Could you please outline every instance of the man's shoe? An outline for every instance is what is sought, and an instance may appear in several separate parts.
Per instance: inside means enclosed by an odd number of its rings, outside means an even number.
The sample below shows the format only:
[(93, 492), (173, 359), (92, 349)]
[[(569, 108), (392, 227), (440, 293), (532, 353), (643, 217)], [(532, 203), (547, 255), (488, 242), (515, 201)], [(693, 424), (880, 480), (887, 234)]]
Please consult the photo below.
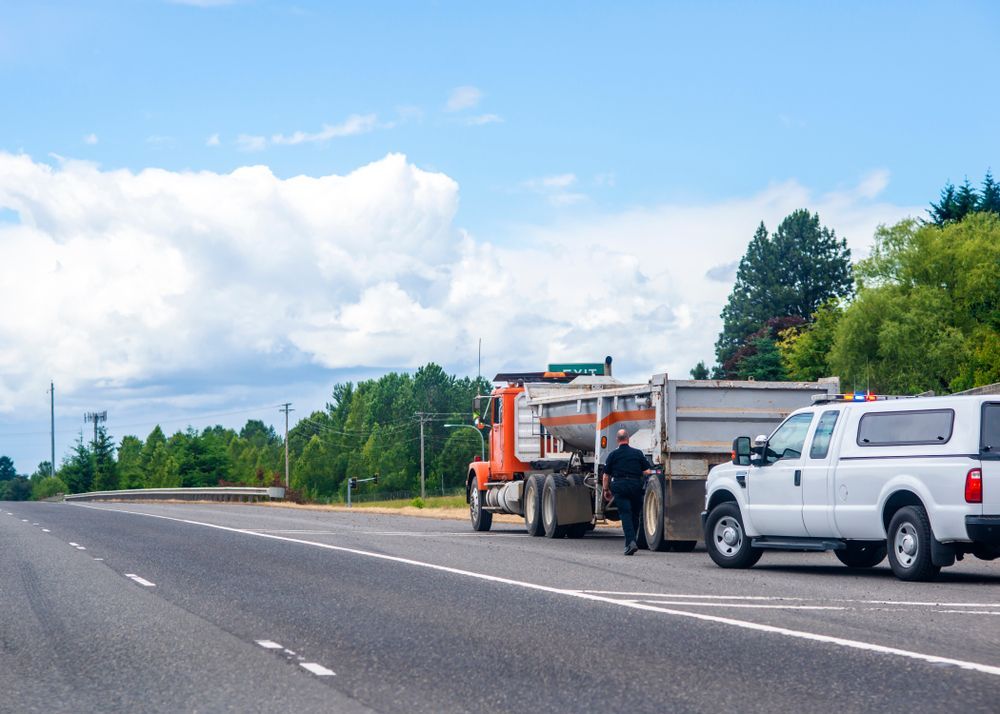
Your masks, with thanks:
[(632, 540), (626, 547), (624, 551), (624, 555), (629, 556), (634, 555), (638, 551), (638, 547), (636, 543)]

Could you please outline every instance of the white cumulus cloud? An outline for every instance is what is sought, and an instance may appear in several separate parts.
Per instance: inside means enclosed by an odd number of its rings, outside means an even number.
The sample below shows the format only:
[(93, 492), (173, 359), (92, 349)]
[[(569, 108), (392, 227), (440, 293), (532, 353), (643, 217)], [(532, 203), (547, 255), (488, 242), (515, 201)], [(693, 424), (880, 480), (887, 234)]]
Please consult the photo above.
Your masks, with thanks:
[(460, 111), (472, 108), (478, 105), (484, 95), (481, 90), (474, 86), (460, 86), (452, 90), (446, 104), (446, 110), (450, 112)]
[[(230, 173), (104, 170), (93, 163), (65, 160), (49, 165), (26, 156), (0, 153), (0, 208), (16, 212), (19, 221), (0, 223), (0, 386), (0, 412), (38, 405), (51, 376), (64, 396), (101, 386), (139, 396), (152, 385), (174, 385), (176, 374), (199, 375), (221, 394), (255, 388), (240, 375), (247, 365), (267, 371), (269, 364), (311, 364), (320, 368), (415, 367), (431, 359), (461, 373), (474, 372), (476, 340), (484, 338), (485, 370), (539, 368), (551, 361), (594, 360), (612, 353), (623, 377), (641, 377), (662, 369), (683, 377), (699, 359), (711, 360), (721, 309), (731, 287), (731, 271), (762, 218), (770, 228), (795, 208), (808, 207), (864, 254), (876, 225), (919, 211), (882, 202), (872, 195), (880, 180), (866, 177), (858, 187), (819, 196), (793, 181), (776, 184), (748, 197), (694, 205), (665, 204), (608, 214), (564, 214), (551, 225), (519, 227), (517, 245), (467, 233), (454, 224), (460, 189), (449, 176), (420, 169), (395, 153), (343, 175), (277, 177), (265, 166), (245, 166)], [(539, 190), (570, 192), (578, 181), (573, 173), (537, 178)], [(181, 396), (193, 404), (207, 399), (201, 387)]]
[(83, 137), (84, 143), (88, 145), (96, 145), (98, 142), (98, 136), (94, 133), (89, 133)]

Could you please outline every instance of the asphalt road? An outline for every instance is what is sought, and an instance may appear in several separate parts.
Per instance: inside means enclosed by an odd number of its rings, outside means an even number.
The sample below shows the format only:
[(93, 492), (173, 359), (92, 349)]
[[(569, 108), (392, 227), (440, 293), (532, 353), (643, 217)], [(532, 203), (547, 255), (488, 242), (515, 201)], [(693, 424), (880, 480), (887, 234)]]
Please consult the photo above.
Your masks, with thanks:
[(704, 552), (621, 555), (621, 536), (598, 532), (580, 541), (531, 539), (513, 525), (476, 535), (465, 522), (238, 505), (0, 503), (0, 711), (383, 711), (387, 712), (540, 711), (714, 712), (999, 711), (1000, 701), (1000, 562), (963, 561), (932, 583), (901, 583), (886, 567), (852, 572), (828, 554), (768, 554), (749, 572), (717, 569)]

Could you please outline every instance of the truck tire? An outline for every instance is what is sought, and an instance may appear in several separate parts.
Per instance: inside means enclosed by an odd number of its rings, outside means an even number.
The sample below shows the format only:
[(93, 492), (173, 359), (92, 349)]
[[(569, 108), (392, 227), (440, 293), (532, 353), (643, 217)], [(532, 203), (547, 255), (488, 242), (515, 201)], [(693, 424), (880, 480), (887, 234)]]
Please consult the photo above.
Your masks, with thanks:
[(478, 485), (474, 479), (470, 484), (469, 495), (470, 518), (474, 531), (483, 532), (490, 530), (492, 523), (493, 513), (484, 509), (483, 505), (485, 501), (486, 492), (478, 489)]
[(541, 536), (544, 532), (541, 512), (543, 477), (539, 474), (532, 474), (527, 478), (524, 488), (524, 510), (525, 526), (529, 535), (534, 537)]
[(886, 558), (886, 545), (882, 542), (858, 541), (849, 541), (846, 548), (842, 550), (835, 550), (833, 554), (846, 566), (852, 568), (868, 568), (876, 566)]
[(906, 506), (896, 512), (890, 522), (886, 545), (888, 552), (889, 562), (894, 574), (900, 579), (906, 581), (926, 581), (934, 579), (941, 568), (933, 564), (931, 556), (931, 546), (933, 535), (926, 512), (922, 506)]
[(676, 540), (671, 542), (671, 550), (675, 552), (684, 553), (688, 553), (694, 551), (698, 541), (686, 540)]
[(557, 520), (557, 500), (560, 487), (567, 483), (565, 478), (550, 474), (545, 479), (542, 492), (542, 498), (541, 511), (544, 534), (547, 538), (563, 538), (566, 534), (567, 526), (559, 526)]
[(640, 527), (642, 531), (646, 546), (650, 551), (663, 552), (669, 550), (671, 544), (665, 535), (664, 512), (664, 483), (658, 476), (652, 475), (647, 478), (645, 486), (645, 493)]
[(739, 507), (736, 502), (728, 501), (717, 505), (710, 513), (705, 524), (705, 542), (709, 555), (718, 566), (725, 568), (751, 568), (760, 558), (763, 550), (751, 547), (751, 539), (745, 532)]

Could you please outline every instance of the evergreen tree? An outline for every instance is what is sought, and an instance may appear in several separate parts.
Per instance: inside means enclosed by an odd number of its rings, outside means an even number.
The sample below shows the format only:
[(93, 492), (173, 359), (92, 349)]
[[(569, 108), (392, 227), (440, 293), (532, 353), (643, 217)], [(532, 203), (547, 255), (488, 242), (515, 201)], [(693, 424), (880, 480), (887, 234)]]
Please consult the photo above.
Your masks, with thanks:
[(763, 223), (758, 227), (739, 266), (736, 281), (722, 314), (724, 326), (716, 344), (717, 363), (726, 378), (734, 378), (740, 371), (732, 361), (742, 346), (754, 346), (747, 340), (771, 319), (791, 317), (807, 322), (820, 306), (830, 299), (849, 296), (853, 288), (849, 250), (844, 239), (838, 239), (834, 231), (821, 225), (818, 215), (801, 208), (785, 218), (773, 235), (769, 236)]
[(979, 203), (977, 207), (977, 211), (982, 212), (990, 212), (1000, 214), (1000, 185), (995, 182), (989, 169), (984, 178), (982, 189), (979, 196)]
[(128, 489), (141, 488), (145, 487), (145, 479), (142, 468), (142, 456), (143, 442), (134, 436), (124, 436), (118, 450), (118, 461), (117, 466), (118, 472), (119, 488)]
[(176, 461), (170, 453), (165, 443), (160, 441), (155, 441), (148, 460), (148, 464), (145, 470), (148, 486), (152, 488), (175, 488), (182, 486), (178, 465)]
[(97, 439), (94, 445), (93, 452), (94, 471), (93, 490), (102, 491), (118, 489), (117, 465), (115, 459), (115, 449), (113, 440), (109, 437), (104, 428), (100, 427), (97, 433)]
[(979, 195), (971, 185), (967, 177), (959, 188), (956, 194), (955, 201), (955, 220), (959, 221), (971, 213), (975, 212), (978, 208), (980, 201)]
[(16, 478), (17, 473), (12, 460), (8, 456), (0, 456), (0, 481), (7, 481)]
[(931, 207), (928, 211), (932, 221), (936, 225), (941, 226), (958, 219), (958, 208), (956, 192), (953, 184), (949, 181), (942, 190), (939, 203), (931, 203)]
[(81, 493), (90, 491), (94, 477), (94, 464), (92, 454), (81, 433), (76, 442), (70, 455), (64, 461), (60, 472), (60, 476), (71, 493)]
[(703, 360), (699, 362), (690, 371), (691, 378), (695, 380), (707, 380), (709, 377), (709, 371)]

